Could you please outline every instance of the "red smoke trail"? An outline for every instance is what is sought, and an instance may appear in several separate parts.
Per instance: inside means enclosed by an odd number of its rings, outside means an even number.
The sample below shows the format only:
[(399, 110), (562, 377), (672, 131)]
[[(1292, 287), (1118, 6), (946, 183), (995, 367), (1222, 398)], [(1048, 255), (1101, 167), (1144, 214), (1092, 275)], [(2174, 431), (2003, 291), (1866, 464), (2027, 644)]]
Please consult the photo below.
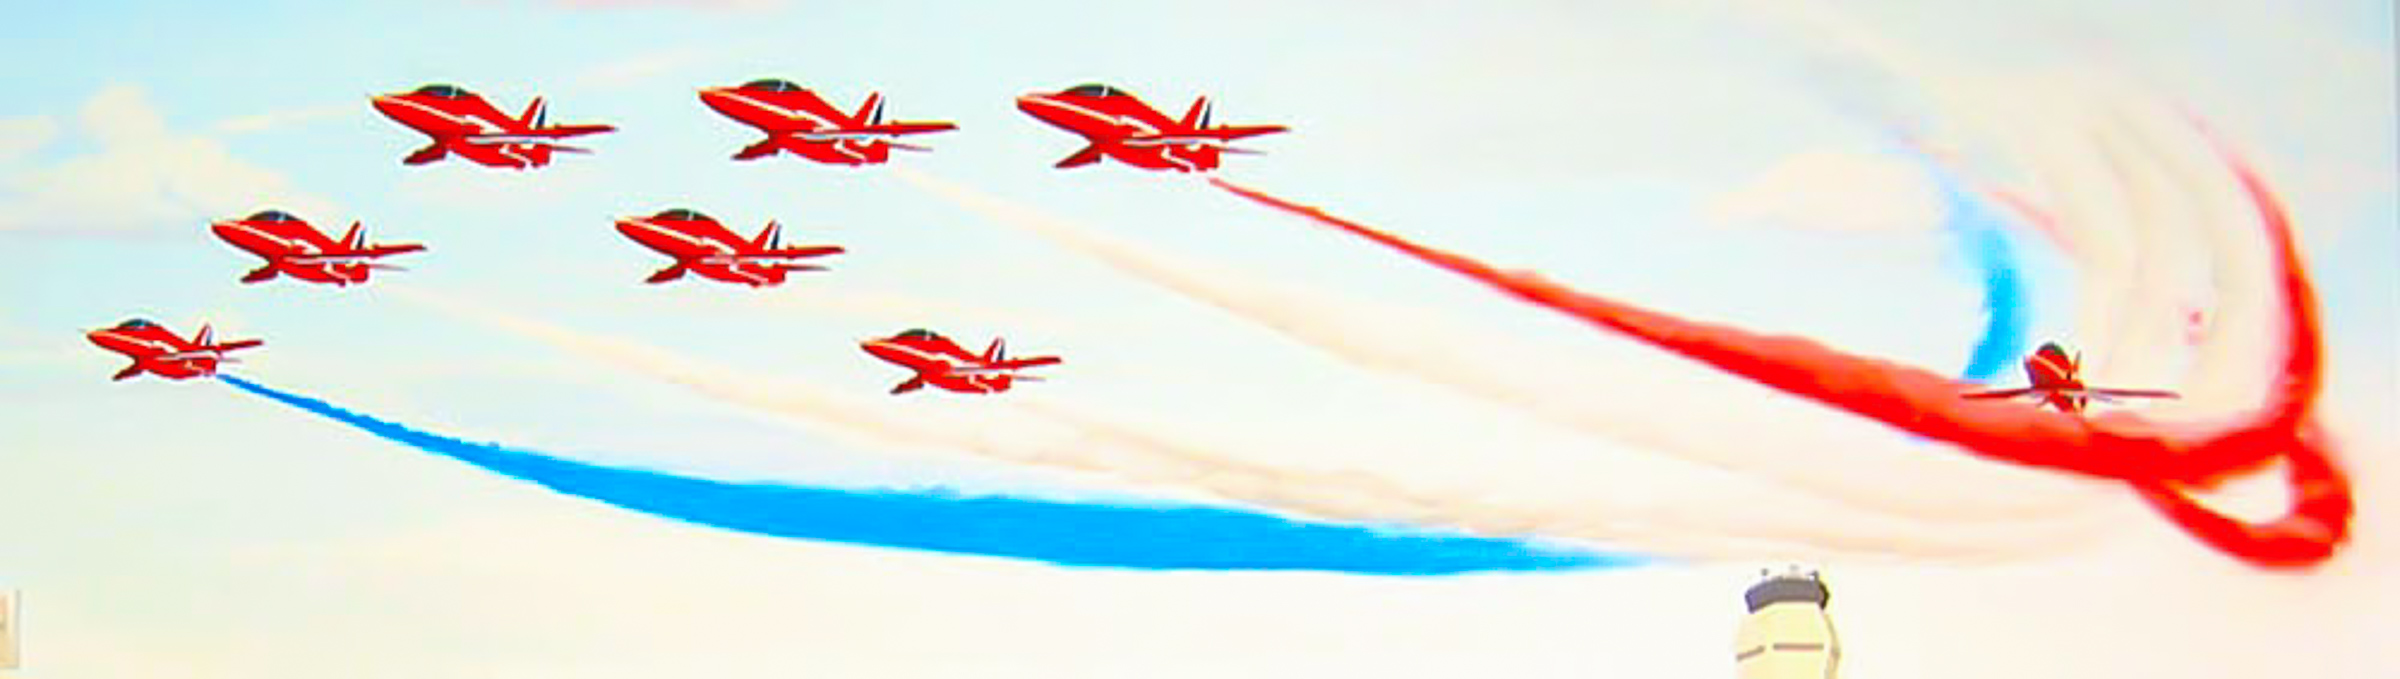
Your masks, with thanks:
[[(2207, 543), (2256, 564), (2271, 567), (2307, 567), (2328, 558), (2345, 539), (2353, 507), (2347, 481), (2325, 451), (2323, 438), (2307, 420), (2321, 385), (2320, 340), (2313, 289), (2300, 264), (2285, 211), (2248, 166), (2228, 153), (2226, 159), (2256, 206), (2272, 244), (2286, 310), (2285, 351), (2279, 382), (2262, 408), (2238, 425), (2207, 435), (2170, 431), (2127, 415), (2110, 415), (2094, 421), (2017, 404), (1959, 399), (1965, 385), (1929, 371), (1841, 352), (1802, 338), (1763, 335), (1726, 326), (1693, 321), (1572, 290), (1529, 273), (1504, 271), (1467, 257), (1426, 247), (1317, 210), (1213, 178), (1211, 184), (1247, 199), (1343, 230), (1537, 305), (1558, 311), (1774, 388), (2002, 461), (2127, 481), (2170, 518)], [(2265, 524), (2248, 524), (2206, 508), (2185, 493), (2185, 486), (2204, 486), (2238, 472), (2261, 466), (2279, 457), (2287, 460), (2295, 501), (2294, 513)]]

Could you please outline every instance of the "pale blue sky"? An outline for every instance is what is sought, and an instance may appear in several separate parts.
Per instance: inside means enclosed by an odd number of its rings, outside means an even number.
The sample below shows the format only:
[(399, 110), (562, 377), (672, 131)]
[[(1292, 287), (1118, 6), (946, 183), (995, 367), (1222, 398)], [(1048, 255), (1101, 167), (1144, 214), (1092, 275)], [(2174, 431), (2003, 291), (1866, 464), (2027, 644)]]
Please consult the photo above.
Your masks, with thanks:
[[(268, 340), (239, 370), (261, 381), (452, 435), (700, 473), (840, 482), (941, 481), (1125, 489), (1102, 475), (1067, 476), (980, 460), (956, 450), (864, 447), (383, 294), (388, 285), (472, 298), (531, 317), (874, 400), (902, 376), (854, 349), (856, 339), (917, 325), (1069, 359), (1025, 394), (1151, 423), (1260, 464), (1371, 471), (1423, 486), (1569, 508), (1576, 483), (1613, 492), (1644, 486), (1588, 461), (1624, 448), (1436, 387), (1371, 371), (943, 202), (881, 169), (727, 159), (755, 134), (700, 105), (696, 88), (779, 76), (822, 91), (844, 109), (879, 89), (893, 118), (958, 122), (895, 163), (1251, 279), (1407, 309), (1549, 353), (1459, 356), (1528, 372), (1623, 344), (1174, 177), (1114, 166), (1052, 170), (1079, 142), (1012, 109), (1012, 96), (1097, 80), (1128, 89), (1172, 114), (1206, 93), (1220, 122), (1292, 125), (1227, 163), (1227, 177), (1441, 245), (1662, 309), (1789, 332), (1951, 373), (1980, 328), (1974, 273), (1937, 228), (1835, 233), (1774, 221), (1712, 223), (1707, 206), (1798, 153), (1885, 154), (1885, 133), (1858, 112), (1932, 117), (1785, 26), (1713, 3), (761, 3), (388, 2), (66, 3), (20, 12), (0, 62), (0, 225), (0, 375), (0, 586), (29, 592), (31, 676), (330, 676), (354, 653), (393, 659), (365, 676), (465, 676), (468, 667), (581, 677), (814, 665), (842, 677), (881, 667), (895, 676), (1128, 676), (1161, 661), (1217, 675), (1369, 668), (1385, 676), (1434, 676), (1519, 657), (1513, 676), (1586, 676), (1628, 665), (1646, 676), (1718, 676), (1743, 567), (1546, 581), (1491, 578), (1414, 585), (1303, 576), (1060, 574), (1017, 564), (741, 538), (587, 505), (371, 439), (205, 382), (106, 381), (120, 361), (83, 343), (80, 331), (133, 316)], [(2322, 1), (2269, 9), (2162, 1), (2139, 3), (1871, 3), (1854, 17), (1874, 32), (1971, 71), (2004, 72), (2097, 58), (2174, 94), (2252, 150), (2295, 210), (2327, 312), (2343, 412), (2391, 412), (2400, 344), (2400, 208), (2396, 208), (2390, 3)], [(549, 168), (523, 174), (453, 162), (402, 167), (422, 138), (372, 112), (365, 97), (434, 82), (470, 87), (509, 113), (544, 95), (553, 121), (619, 125)], [(611, 219), (673, 206), (703, 210), (745, 234), (776, 218), (789, 242), (837, 242), (852, 252), (780, 289), (640, 282), (664, 261), (613, 232)], [(378, 239), (431, 246), (361, 290), (235, 282), (252, 261), (206, 233), (206, 220), (281, 205), (331, 231), (361, 219)], [(1860, 601), (1864, 624), (1915, 644), (1866, 654), (1858, 677), (1924, 676), (1949, 656), (2007, 644), (1908, 637), (1910, 625), (2031, 627), (2063, 602), (2002, 603), (1981, 623), (1910, 597), (2003, 576), (2048, 586), (2064, 574), (1893, 570)], [(2022, 232), (2038, 334), (2072, 334), (2075, 276), (2064, 257)], [(2244, 578), (2150, 522), (2130, 521), (2135, 569), (2200, 562), (2191, 578)], [(2081, 641), (2033, 635), (2055, 658), (1984, 661), (1976, 671), (2105, 676), (2112, 660), (2072, 663)], [(987, 402), (930, 395), (877, 408), (969, 422)], [(689, 613), (679, 628), (590, 602), (624, 588), (637, 607)], [(2183, 638), (2255, 638), (2225, 626)], [(521, 617), (549, 605), (577, 622)], [(867, 298), (873, 314), (829, 308)], [(405, 657), (391, 643), (443, 649)]]

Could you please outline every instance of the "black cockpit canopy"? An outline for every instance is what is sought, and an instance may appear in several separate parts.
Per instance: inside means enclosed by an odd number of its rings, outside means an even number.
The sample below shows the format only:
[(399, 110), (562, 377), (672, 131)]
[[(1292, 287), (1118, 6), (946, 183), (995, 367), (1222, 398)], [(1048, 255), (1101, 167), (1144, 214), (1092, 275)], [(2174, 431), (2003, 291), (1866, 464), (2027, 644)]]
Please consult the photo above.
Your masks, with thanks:
[(139, 318), (133, 318), (122, 322), (116, 326), (116, 329), (125, 330), (135, 330), (153, 328), (159, 327), (157, 325), (149, 321)]
[(1108, 97), (1131, 96), (1122, 90), (1103, 84), (1083, 84), (1065, 90), (1063, 94), (1097, 97)]
[(923, 329), (910, 329), (897, 334), (894, 339), (907, 340), (942, 339), (939, 334)]
[(676, 208), (659, 212), (654, 218), (662, 220), (677, 221), (714, 221), (705, 215), (689, 209)]
[(462, 88), (453, 85), (443, 84), (430, 84), (417, 89), (415, 93), (443, 99), (464, 99), (470, 94)]
[(740, 89), (757, 91), (780, 92), (789, 92), (806, 91), (805, 89), (787, 80), (769, 78), (751, 81), (742, 85)]
[(288, 213), (278, 210), (271, 209), (256, 213), (246, 218), (245, 221), (262, 222), (291, 222), (299, 220)]

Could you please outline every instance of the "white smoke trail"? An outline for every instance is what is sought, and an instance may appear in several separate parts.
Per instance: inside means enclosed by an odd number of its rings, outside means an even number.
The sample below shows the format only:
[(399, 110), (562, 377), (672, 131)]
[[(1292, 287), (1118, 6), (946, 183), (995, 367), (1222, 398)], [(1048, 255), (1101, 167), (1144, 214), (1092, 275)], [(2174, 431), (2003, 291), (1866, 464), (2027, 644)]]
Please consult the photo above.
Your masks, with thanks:
[[(1964, 145), (1989, 150), (2010, 165), (2027, 170), (2080, 277), (2076, 332), (2085, 353), (2086, 371), (2094, 382), (2130, 386), (2172, 386), (2186, 395), (2178, 401), (2145, 406), (2145, 413), (2166, 419), (2222, 418), (2258, 405), (2271, 372), (2276, 323), (2275, 299), (2258, 218), (2218, 156), (2188, 120), (2126, 80), (2087, 72), (2022, 74), (2004, 77), (1952, 66), (1871, 32), (1821, 3), (1802, 1), (1742, 3), (1745, 16), (1780, 22), (1795, 36), (1809, 36), (1820, 47), (1850, 57), (1932, 101), (1934, 117)], [(2193, 311), (2201, 311), (2204, 327), (2196, 345), (2184, 336)]]
[[(1673, 504), (1595, 496), (1564, 507), (1503, 506), (1469, 493), (1411, 488), (1361, 472), (1295, 470), (1264, 465), (1171, 435), (1113, 420), (1071, 405), (1021, 398), (1001, 405), (1009, 420), (1031, 420), (1064, 430), (1068, 436), (1047, 442), (998, 432), (986, 423), (926, 416), (921, 410), (900, 417), (847, 395), (794, 380), (764, 380), (655, 347), (581, 332), (477, 306), (427, 291), (396, 288), (390, 292), (405, 301), (545, 343), (593, 361), (684, 386), (711, 398), (800, 421), (813, 431), (872, 446), (923, 446), (970, 453), (987, 459), (1102, 475), (1123, 481), (1198, 491), (1224, 499), (1329, 519), (1447, 526), (1487, 535), (1528, 535), (1577, 540), (1674, 557), (1717, 559), (1816, 558), (1829, 560), (1989, 562), (2050, 554), (2060, 549), (2056, 531), (1960, 530), (1932, 527), (1766, 495), (1695, 497)], [(1806, 508), (1804, 512), (1760, 512), (1761, 503)]]
[[(1132, 244), (1038, 211), (915, 172), (896, 170), (901, 178), (941, 198), (1185, 296), (1253, 321), (1362, 368), (1430, 383), (1503, 405), (1565, 428), (1743, 476), (1767, 478), (1792, 489), (1884, 515), (1947, 524), (1966, 522), (2028, 525), (2050, 520), (2075, 521), (2108, 486), (1983, 463), (1837, 419), (1808, 405), (1760, 397), (1757, 386), (1665, 360), (1643, 348), (1627, 345), (1556, 351), (1533, 350), (1512, 339), (1472, 333), (1442, 319), (1290, 285), (1267, 285), (1252, 277)], [(1528, 361), (1479, 365), (1474, 356), (1548, 356), (1525, 374)]]

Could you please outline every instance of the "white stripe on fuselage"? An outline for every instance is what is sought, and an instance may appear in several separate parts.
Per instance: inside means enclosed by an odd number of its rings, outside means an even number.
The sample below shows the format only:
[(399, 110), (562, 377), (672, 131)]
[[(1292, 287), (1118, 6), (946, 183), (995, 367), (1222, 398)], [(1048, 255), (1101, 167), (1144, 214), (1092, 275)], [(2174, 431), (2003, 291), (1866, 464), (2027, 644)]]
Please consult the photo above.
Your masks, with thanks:
[(422, 111), (452, 122), (465, 125), (475, 130), (467, 134), (485, 134), (497, 130), (489, 129), (494, 124), (477, 116), (467, 116), (456, 114), (403, 97), (391, 97), (386, 100)]
[(1160, 129), (1130, 114), (1106, 114), (1056, 98), (1044, 96), (1035, 99), (1041, 103), (1066, 110), (1102, 123), (1137, 128), (1147, 135), (1158, 135), (1164, 133)]
[(753, 107), (788, 119), (799, 120), (805, 119), (823, 127), (838, 129), (846, 126), (807, 111), (786, 108), (758, 100), (730, 90), (723, 90), (720, 94)]
[(944, 352), (938, 352), (922, 349), (899, 342), (881, 342), (882, 346), (893, 348), (921, 359), (942, 365), (944, 373), (970, 367), (982, 367), (980, 361), (963, 358)]
[(245, 232), (264, 240), (281, 244), (285, 246), (299, 251), (304, 255), (314, 255), (322, 252), (314, 243), (302, 238), (286, 238), (280, 237), (266, 231), (242, 222), (227, 222), (225, 224), (237, 230)]
[(147, 339), (115, 331), (103, 331), (103, 334), (121, 339), (160, 352), (147, 358), (152, 361), (185, 361), (207, 357), (222, 357), (222, 350), (206, 349), (184, 350), (171, 343), (161, 340)]
[(629, 221), (632, 225), (650, 232), (670, 237), (683, 242), (707, 249), (722, 255), (733, 255), (738, 253), (738, 249), (716, 240), (698, 237), (678, 230), (654, 224), (646, 220), (637, 218)]

